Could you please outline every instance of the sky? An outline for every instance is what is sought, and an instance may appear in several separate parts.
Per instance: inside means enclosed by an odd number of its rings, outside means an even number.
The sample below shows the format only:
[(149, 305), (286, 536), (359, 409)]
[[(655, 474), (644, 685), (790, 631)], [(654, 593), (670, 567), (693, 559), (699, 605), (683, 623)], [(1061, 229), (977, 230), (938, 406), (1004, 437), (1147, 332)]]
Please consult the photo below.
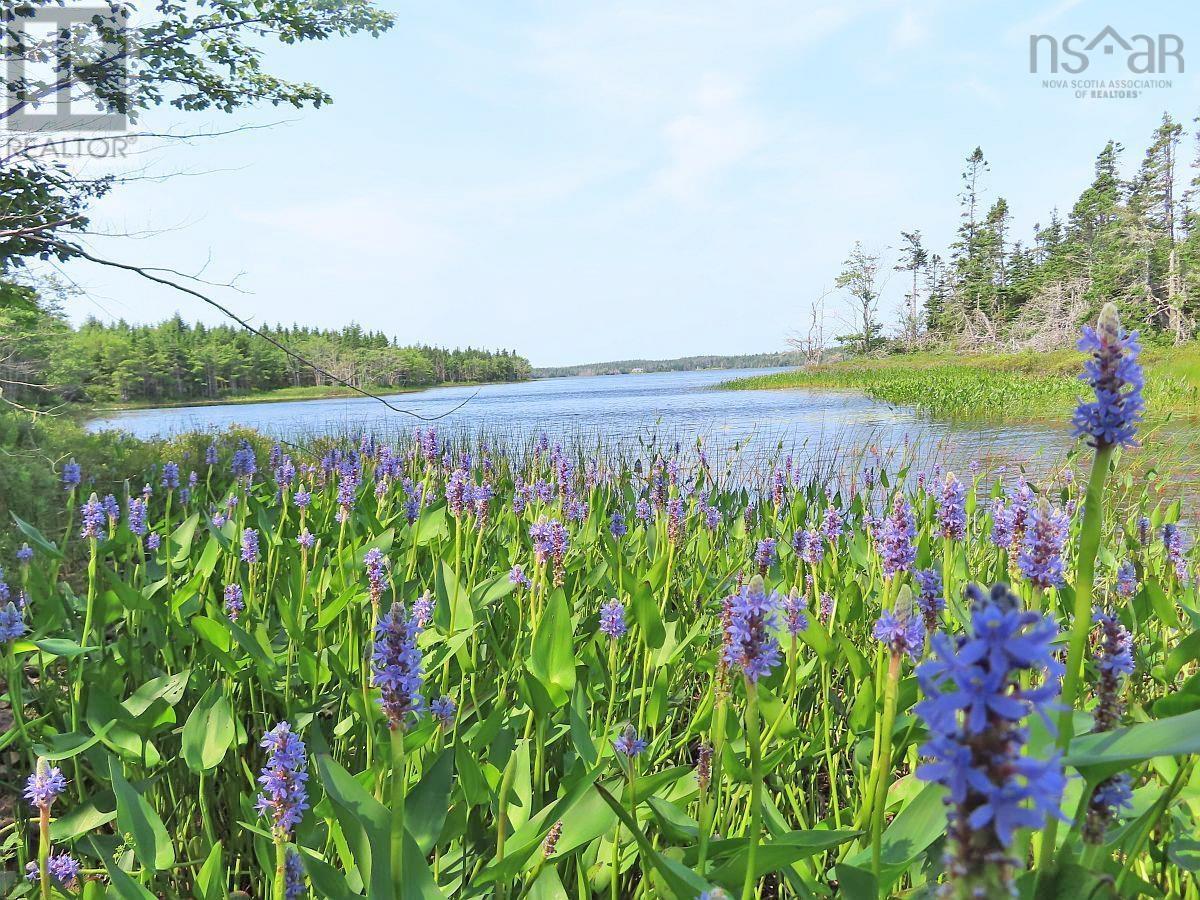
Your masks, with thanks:
[[(783, 2), (409, 3), (379, 0), (398, 20), (391, 32), (267, 50), (265, 67), (285, 77), (318, 82), (335, 100), (319, 110), (253, 109), (232, 115), (155, 110), (143, 125), (189, 132), (255, 126), (235, 134), (155, 147), (144, 141), (123, 165), (140, 179), (119, 188), (94, 209), (92, 248), (113, 259), (203, 275), (213, 296), (254, 320), (338, 327), (353, 321), (408, 342), (517, 349), (537, 365), (785, 349), (788, 336), (805, 326), (810, 303), (828, 290), (855, 240), (893, 262), (901, 231), (919, 228), (938, 251), (954, 239), (963, 159), (979, 144), (990, 164), (986, 197), (1008, 199), (1016, 236), (1024, 237), (1056, 207), (1065, 212), (1090, 179), (1095, 155), (1110, 138), (1124, 143), (1126, 171), (1134, 169), (1165, 110), (1187, 124), (1189, 159), (1200, 101), (1200, 4), (1103, 2)], [(1108, 24), (1123, 34), (1178, 34), (1189, 71), (1132, 98), (1078, 98), (1029, 71), (1030, 34), (1093, 36)], [(62, 271), (82, 291), (66, 304), (71, 318), (221, 320), (198, 300), (79, 260)], [(1120, 57), (1094, 55), (1084, 78), (1130, 77)], [(896, 322), (905, 279), (897, 273), (885, 287), (884, 319)], [(845, 331), (844, 300), (835, 293), (826, 300), (827, 331)]]

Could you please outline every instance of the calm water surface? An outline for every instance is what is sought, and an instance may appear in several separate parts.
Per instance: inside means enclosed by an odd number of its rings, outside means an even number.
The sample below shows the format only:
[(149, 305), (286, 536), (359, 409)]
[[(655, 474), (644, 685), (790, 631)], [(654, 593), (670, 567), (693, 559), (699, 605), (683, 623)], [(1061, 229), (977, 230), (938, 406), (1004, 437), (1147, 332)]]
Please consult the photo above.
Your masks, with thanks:
[[(469, 388), (438, 388), (389, 398), (395, 405), (427, 417), (442, 415), (470, 397), (469, 403), (438, 421), (439, 428), (499, 435), (517, 441), (545, 432), (557, 440), (602, 438), (606, 445), (633, 448), (652, 438), (690, 443), (701, 437), (711, 452), (725, 455), (735, 446), (740, 459), (758, 461), (774, 456), (781, 448), (812, 460), (868, 451), (897, 452), (915, 445), (926, 458), (936, 456), (955, 466), (977, 457), (1021, 463), (1040, 470), (1060, 458), (1070, 441), (1066, 431), (1037, 426), (955, 426), (904, 407), (892, 407), (853, 392), (810, 390), (725, 391), (713, 389), (722, 380), (774, 370), (730, 370), (564, 378)], [(322, 434), (344, 435), (370, 431), (385, 439), (410, 429), (418, 422), (365, 397), (321, 400), (127, 411), (90, 422), (90, 429), (121, 429), (143, 438), (166, 437), (189, 431), (222, 429), (232, 425), (248, 426), (280, 439), (295, 441)]]

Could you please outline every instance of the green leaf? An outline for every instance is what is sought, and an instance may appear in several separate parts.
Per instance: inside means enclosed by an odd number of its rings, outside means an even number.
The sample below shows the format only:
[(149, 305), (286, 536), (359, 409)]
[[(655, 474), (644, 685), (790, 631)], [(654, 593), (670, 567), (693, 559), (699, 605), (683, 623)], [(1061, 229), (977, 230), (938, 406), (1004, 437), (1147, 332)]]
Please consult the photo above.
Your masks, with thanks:
[(28, 540), (43, 553), (57, 559), (62, 559), (63, 555), (57, 548), (55, 544), (48, 540), (37, 528), (21, 519), (15, 513), (11, 513), (12, 518), (17, 527)]
[[(853, 839), (861, 833), (857, 831), (805, 831), (801, 830), (786, 833), (760, 844), (755, 864), (756, 878), (785, 868), (800, 860), (809, 858)], [(746, 853), (737, 851), (724, 865), (711, 873), (712, 879), (722, 884), (740, 887), (744, 882), (746, 870)]]
[(146, 800), (124, 779), (121, 762), (110, 757), (110, 776), (116, 798), (118, 828), (133, 838), (135, 855), (144, 867), (152, 872), (171, 866), (175, 860), (174, 848), (162, 820)]
[(114, 862), (110, 860), (104, 862), (111, 882), (105, 896), (118, 898), (122, 900), (156, 900), (155, 895), (151, 893), (134, 880)]
[(638, 582), (632, 593), (631, 602), (633, 616), (639, 627), (643, 641), (652, 649), (659, 649), (665, 641), (665, 630), (652, 587), (648, 581), (643, 580)]
[(1092, 783), (1122, 770), (1138, 762), (1161, 756), (1178, 756), (1200, 753), (1200, 710), (1193, 712), (1102, 733), (1079, 736), (1071, 742), (1065, 762), (1078, 770)]
[(408, 797), (406, 804), (406, 826), (423, 854), (427, 855), (431, 852), (443, 828), (449, 807), (449, 800), (454, 769), (454, 751), (446, 748)]
[(224, 693), (222, 681), (214, 681), (193, 709), (182, 729), (182, 754), (187, 766), (197, 773), (213, 768), (223, 760), (235, 737), (235, 726), (232, 709)]
[(219, 840), (213, 847), (204, 863), (201, 867), (197, 876), (194, 891), (196, 900), (221, 900), (225, 897), (224, 870), (222, 855), (222, 844)]
[(634, 837), (643, 860), (649, 862), (670, 889), (680, 897), (692, 897), (710, 889), (710, 885), (696, 873), (676, 862), (666, 858), (657, 853), (633, 818), (613, 796), (601, 784), (596, 784), (595, 789)]
[(1194, 631), (1183, 639), (1179, 643), (1169, 654), (1165, 664), (1165, 668), (1168, 681), (1174, 681), (1184, 666), (1200, 657), (1200, 631)]
[(556, 706), (561, 707), (567, 702), (575, 685), (575, 668), (576, 662), (573, 650), (573, 623), (564, 592), (559, 588), (550, 593), (534, 636), (529, 670), (545, 688)]

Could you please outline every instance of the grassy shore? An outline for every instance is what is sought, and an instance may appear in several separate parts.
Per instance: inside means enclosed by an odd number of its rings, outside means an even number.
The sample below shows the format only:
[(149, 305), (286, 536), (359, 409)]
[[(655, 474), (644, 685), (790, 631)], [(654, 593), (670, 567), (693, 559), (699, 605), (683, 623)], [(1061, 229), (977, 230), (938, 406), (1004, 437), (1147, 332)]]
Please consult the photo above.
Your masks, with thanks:
[[(301, 401), (363, 396), (359, 392), (341, 385), (310, 385), (232, 395), (211, 399), (197, 399), (158, 401), (112, 402), (93, 405), (90, 409), (96, 413), (155, 408), (173, 408)], [(474, 382), (460, 382), (409, 388), (379, 385), (364, 385), (361, 390), (374, 394), (385, 396), (418, 392), (435, 387), (450, 387), (473, 386)]]
[[(1040, 353), (1030, 352), (969, 355), (930, 352), (847, 360), (823, 365), (724, 382), (721, 388), (737, 390), (802, 388), (853, 389), (883, 402), (914, 407), (938, 416), (956, 420), (1007, 421), (1036, 421), (1062, 418), (1071, 412), (1083, 389), (1078, 380), (1083, 356), (1074, 350)], [(1143, 355), (1147, 376), (1148, 419), (1155, 421), (1200, 415), (1200, 341), (1179, 346), (1148, 348)]]

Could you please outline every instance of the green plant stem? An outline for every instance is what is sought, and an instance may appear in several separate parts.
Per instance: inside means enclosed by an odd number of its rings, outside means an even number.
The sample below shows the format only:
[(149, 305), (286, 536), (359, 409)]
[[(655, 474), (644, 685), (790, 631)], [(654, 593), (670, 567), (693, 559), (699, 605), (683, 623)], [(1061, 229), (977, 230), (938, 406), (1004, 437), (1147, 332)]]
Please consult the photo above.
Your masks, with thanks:
[(880, 749), (878, 761), (879, 773), (876, 785), (871, 819), (872, 869), (878, 883), (882, 886), (881, 871), (882, 861), (881, 857), (883, 822), (885, 816), (887, 792), (890, 784), (892, 747), (892, 732), (895, 720), (900, 670), (901, 654), (893, 650), (890, 658), (885, 688), (883, 713), (880, 728)]
[(750, 900), (754, 896), (756, 880), (756, 863), (761, 827), (761, 796), (763, 780), (762, 761), (762, 753), (760, 743), (760, 720), (756, 684), (748, 679), (745, 679), (747, 700), (746, 713), (746, 736), (750, 759), (751, 780), (750, 785), (750, 817), (746, 858), (746, 872), (741, 896), (743, 900)]
[(405, 810), (405, 733), (403, 727), (396, 727), (390, 730), (392, 763), (391, 784), (391, 825), (390, 836), (391, 870), (395, 900), (401, 900), (404, 895), (404, 878)]
[(285, 900), (286, 894), (286, 864), (288, 843), (285, 838), (277, 836), (275, 840), (276, 858), (276, 870), (272, 893), (273, 900)]
[[(1114, 448), (1107, 446), (1097, 449), (1086, 490), (1076, 563), (1075, 597), (1061, 701), (1062, 711), (1058, 717), (1056, 745), (1061, 751), (1066, 752), (1073, 736), (1073, 717), (1082, 671), (1083, 659), (1092, 622), (1092, 599), (1096, 560), (1102, 532), (1104, 515), (1103, 500), (1105, 483)], [(1056, 867), (1055, 852), (1059, 819), (1050, 817), (1041, 835), (1038, 855), (1042, 862), (1037, 878), (1039, 883)]]

